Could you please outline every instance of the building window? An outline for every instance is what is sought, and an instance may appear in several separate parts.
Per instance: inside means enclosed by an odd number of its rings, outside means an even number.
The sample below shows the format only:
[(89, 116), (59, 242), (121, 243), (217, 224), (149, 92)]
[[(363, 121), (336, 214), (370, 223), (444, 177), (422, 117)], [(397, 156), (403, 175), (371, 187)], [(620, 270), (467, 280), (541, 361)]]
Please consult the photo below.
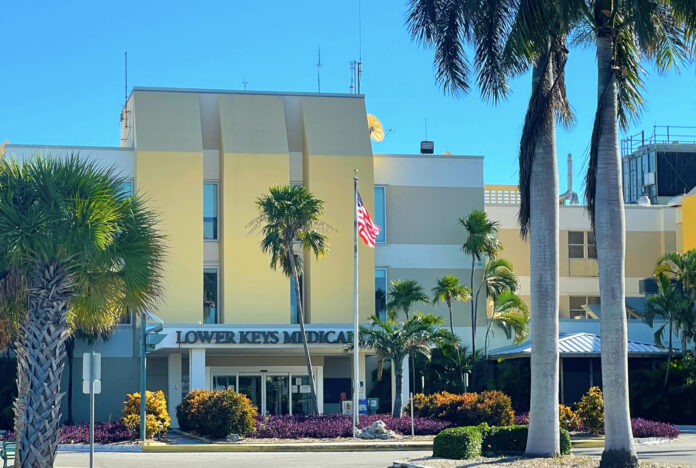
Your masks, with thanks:
[(133, 180), (129, 179), (124, 181), (123, 182), (121, 186), (121, 193), (127, 197), (129, 197), (133, 196), (134, 191), (133, 186)]
[(588, 305), (600, 305), (600, 298), (595, 296), (569, 296), (570, 304), (570, 319), (595, 319), (599, 318), (598, 315), (593, 312), (591, 308), (584, 308)]
[(387, 272), (386, 268), (375, 268), (375, 314), (382, 320), (386, 320), (387, 289)]
[[(290, 324), (299, 324), (299, 313), (297, 305), (297, 298), (295, 288), (295, 283), (294, 278), (291, 277), (290, 282), (290, 303), (291, 307), (290, 316)], [(304, 279), (303, 275), (299, 275), (300, 287), (300, 294), (302, 302), (303, 308), (303, 312), (305, 312), (304, 307)]]
[(204, 204), (203, 208), (204, 222), (204, 240), (218, 240), (218, 183), (205, 183), (204, 185), (204, 194), (203, 198)]
[(597, 259), (595, 240), (594, 232), (577, 231), (568, 231), (568, 255), (570, 259)]
[(386, 186), (374, 186), (374, 221), (380, 228), (380, 232), (376, 240), (377, 243), (386, 243)]
[(203, 323), (210, 324), (219, 323), (218, 294), (219, 290), (218, 271), (218, 267), (204, 267), (204, 293), (203, 316)]

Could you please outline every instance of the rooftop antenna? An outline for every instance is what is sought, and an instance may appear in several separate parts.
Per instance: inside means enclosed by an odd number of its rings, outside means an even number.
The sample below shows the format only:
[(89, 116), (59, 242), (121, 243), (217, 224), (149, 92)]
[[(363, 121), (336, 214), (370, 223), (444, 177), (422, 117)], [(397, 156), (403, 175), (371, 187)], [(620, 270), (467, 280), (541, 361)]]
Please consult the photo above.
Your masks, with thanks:
[(125, 64), (125, 77), (124, 98), (124, 103), (127, 103), (128, 97), (128, 64), (127, 51), (124, 52)]
[(318, 61), (316, 67), (317, 65), (317, 77), (318, 93), (321, 93), (320, 78), (320, 73), (321, 61), (320, 46), (318, 46)]
[(242, 82), (244, 90), (245, 91), (247, 91), (247, 88), (248, 82), (245, 76)]
[(357, 94), (361, 94), (361, 86), (362, 64), (362, 44), (361, 11), (361, 0), (357, 0), (358, 8), (358, 35), (359, 49), (358, 60), (351, 63), (355, 67), (353, 73), (356, 78)]
[(355, 92), (355, 79), (356, 63), (354, 60), (350, 62), (350, 85), (349, 90), (350, 88), (350, 94), (354, 94)]

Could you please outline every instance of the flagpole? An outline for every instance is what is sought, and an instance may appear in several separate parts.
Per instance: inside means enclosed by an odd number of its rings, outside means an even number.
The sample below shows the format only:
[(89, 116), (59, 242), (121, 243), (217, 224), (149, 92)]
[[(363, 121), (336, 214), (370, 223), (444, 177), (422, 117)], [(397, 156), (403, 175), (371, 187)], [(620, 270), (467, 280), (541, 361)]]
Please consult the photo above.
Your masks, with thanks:
[(358, 225), (357, 218), (358, 196), (357, 183), (358, 185), (358, 170), (355, 169), (353, 178), (354, 198), (353, 204), (354, 210), (354, 296), (353, 313), (354, 311), (353, 324), (354, 328), (353, 333), (353, 348), (354, 346), (353, 360), (353, 436), (357, 437), (357, 429), (359, 422), (359, 393), (360, 389), (359, 364), (358, 353), (359, 355), (359, 339), (358, 335), (359, 331), (358, 304)]

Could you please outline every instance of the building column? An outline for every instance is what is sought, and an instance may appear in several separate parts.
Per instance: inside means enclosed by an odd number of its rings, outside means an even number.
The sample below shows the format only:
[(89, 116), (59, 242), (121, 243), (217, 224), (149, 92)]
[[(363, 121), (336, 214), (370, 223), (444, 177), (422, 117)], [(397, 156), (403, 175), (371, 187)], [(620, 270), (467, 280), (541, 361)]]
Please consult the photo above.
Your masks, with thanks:
[(205, 364), (206, 352), (205, 348), (191, 348), (189, 351), (189, 390), (206, 389), (206, 369)]
[(323, 366), (317, 366), (314, 373), (316, 382), (315, 387), (317, 394), (318, 406), (317, 410), (319, 414), (324, 414), (324, 394), (323, 389), (324, 385), (323, 378)]
[(171, 353), (168, 357), (168, 390), (167, 394), (168, 398), (167, 404), (168, 406), (168, 410), (171, 420), (171, 427), (178, 428), (178, 422), (176, 416), (176, 408), (181, 402), (182, 365), (182, 355), (179, 353)]

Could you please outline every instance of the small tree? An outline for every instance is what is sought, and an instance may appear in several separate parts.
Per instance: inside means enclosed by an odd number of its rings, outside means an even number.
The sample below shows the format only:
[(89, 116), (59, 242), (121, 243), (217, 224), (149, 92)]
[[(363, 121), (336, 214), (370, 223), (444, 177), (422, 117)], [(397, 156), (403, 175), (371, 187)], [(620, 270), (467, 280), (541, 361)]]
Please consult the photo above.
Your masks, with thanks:
[(478, 303), (477, 305), (478, 291), (474, 284), (476, 261), (481, 261), (483, 257), (495, 258), (501, 248), (500, 242), (495, 237), (499, 226), (498, 222), (489, 220), (487, 214), (479, 210), (474, 210), (465, 218), (460, 218), (459, 221), (464, 227), (467, 234), (467, 238), (461, 248), (463, 252), (471, 256), (471, 272), (470, 285), (472, 290), (477, 290), (477, 295), (474, 301), (471, 302), (471, 316), (472, 338), (471, 350), (475, 365), (476, 348), (475, 341), (477, 324)]
[(305, 317), (299, 278), (303, 268), (303, 256), (296, 252), (294, 243), (298, 243), (302, 250), (312, 252), (317, 259), (328, 253), (328, 240), (326, 236), (318, 232), (317, 228), (321, 223), (320, 218), (324, 211), (324, 202), (316, 198), (302, 186), (286, 185), (270, 187), (269, 193), (259, 198), (257, 204), (260, 214), (253, 222), (252, 230), (263, 223), (261, 247), (262, 251), (271, 255), (270, 267), (275, 270), (280, 267), (283, 273), (294, 281), (299, 324), (303, 341), (303, 345), (311, 393), (311, 402), (310, 412), (317, 413), (318, 402), (305, 327)]
[[(464, 303), (471, 300), (471, 289), (463, 286), (459, 284), (459, 279), (453, 275), (447, 275), (437, 280), (437, 284), (432, 290), (433, 298), (432, 300), (434, 304), (441, 302), (445, 302), (448, 306), (450, 330), (454, 336), (452, 305), (454, 301), (460, 301)], [(454, 346), (458, 368), (459, 379), (462, 391), (465, 389), (461, 360), (458, 346)]]
[(485, 356), (488, 357), (488, 350), (489, 336), (493, 331), (493, 327), (502, 330), (508, 339), (512, 338), (514, 343), (517, 344), (527, 339), (529, 334), (529, 313), (527, 305), (520, 297), (510, 290), (505, 290), (493, 298), (493, 307), (491, 315), (488, 322), (485, 339)]
[[(401, 396), (403, 385), (403, 359), (409, 355), (420, 354), (427, 358), (431, 357), (431, 348), (439, 343), (446, 342), (456, 343), (458, 338), (440, 327), (443, 322), (442, 318), (433, 314), (423, 314), (418, 312), (404, 322), (397, 322), (391, 319), (384, 321), (373, 315), (371, 319), (371, 327), (360, 326), (359, 343), (360, 347), (375, 351), (378, 355), (378, 373), (381, 373), (385, 358), (391, 360), (396, 378), (396, 384), (392, 416), (401, 417), (403, 404)], [(351, 350), (353, 345), (348, 345), (346, 350)]]
[(389, 301), (387, 304), (389, 318), (396, 321), (398, 312), (403, 312), (406, 320), (409, 320), (409, 313), (412, 307), (419, 303), (428, 303), (429, 299), (420, 285), (414, 280), (397, 280), (392, 281), (388, 292)]

